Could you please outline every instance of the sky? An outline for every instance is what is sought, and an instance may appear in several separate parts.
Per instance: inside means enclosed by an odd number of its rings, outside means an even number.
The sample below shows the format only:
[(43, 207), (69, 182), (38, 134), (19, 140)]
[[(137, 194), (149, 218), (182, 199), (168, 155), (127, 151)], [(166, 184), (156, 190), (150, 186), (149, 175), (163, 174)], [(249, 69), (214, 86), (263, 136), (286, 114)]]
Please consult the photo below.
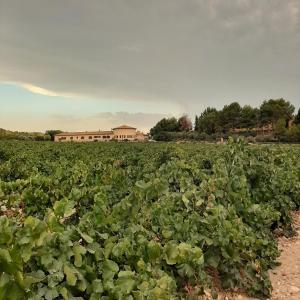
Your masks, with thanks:
[(146, 131), (163, 117), (178, 116), (186, 113), (193, 118), (195, 114), (200, 114), (208, 105), (219, 109), (233, 101), (258, 107), (263, 100), (282, 97), (290, 101), (298, 109), (300, 105), (300, 0), (115, 0), (0, 0), (0, 128), (24, 131), (44, 131), (48, 129), (75, 130), (106, 130), (125, 123)]

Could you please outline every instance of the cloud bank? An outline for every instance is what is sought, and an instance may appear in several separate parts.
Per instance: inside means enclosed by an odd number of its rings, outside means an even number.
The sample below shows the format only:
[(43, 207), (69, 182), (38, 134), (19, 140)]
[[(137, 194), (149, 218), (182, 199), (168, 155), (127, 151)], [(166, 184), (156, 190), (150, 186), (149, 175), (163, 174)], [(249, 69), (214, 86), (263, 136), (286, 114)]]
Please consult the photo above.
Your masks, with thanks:
[(195, 113), (210, 104), (218, 107), (235, 100), (256, 105), (268, 97), (286, 97), (295, 104), (300, 103), (300, 0), (274, 0), (270, 1), (252, 0), (164, 0), (143, 1), (139, 0), (123, 1), (119, 0), (61, 1), (27, 0), (0, 0), (0, 81), (17, 82), (33, 92), (49, 95), (73, 95), (108, 101), (113, 98), (126, 101), (133, 100), (143, 109), (143, 103), (157, 103), (157, 111), (160, 112), (160, 103), (171, 103), (181, 108), (182, 112)]

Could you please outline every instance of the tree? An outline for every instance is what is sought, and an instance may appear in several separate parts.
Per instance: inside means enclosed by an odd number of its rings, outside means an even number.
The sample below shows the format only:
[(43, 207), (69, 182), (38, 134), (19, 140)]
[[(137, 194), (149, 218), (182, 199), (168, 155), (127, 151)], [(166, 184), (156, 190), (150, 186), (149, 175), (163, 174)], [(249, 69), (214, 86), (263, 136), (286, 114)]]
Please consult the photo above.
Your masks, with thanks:
[(294, 124), (300, 124), (300, 109), (299, 107), (298, 112), (294, 119)]
[(288, 123), (293, 117), (293, 113), (295, 109), (295, 108), (290, 102), (285, 100), (282, 98), (278, 99), (271, 99), (267, 101), (265, 100), (261, 106), (260, 105), (260, 109), (261, 121), (263, 125), (272, 124), (273, 129), (275, 128), (275, 124), (281, 119), (285, 119), (286, 125), (286, 127)]
[(150, 129), (150, 135), (154, 138), (156, 137), (154, 136), (163, 132), (177, 132), (179, 131), (179, 127), (178, 120), (174, 117), (170, 118), (164, 118), (157, 123), (154, 127)]
[(198, 131), (198, 117), (196, 114), (195, 118), (194, 127), (194, 131)]
[(180, 131), (183, 131), (188, 132), (188, 131), (192, 130), (192, 123), (190, 119), (187, 115), (184, 115), (178, 119), (178, 126)]
[(240, 118), (239, 127), (243, 128), (252, 129), (250, 128), (258, 127), (259, 119), (259, 111), (257, 108), (253, 108), (249, 105), (245, 105), (241, 110), (240, 114)]
[(288, 140), (291, 142), (300, 142), (300, 124), (294, 124), (287, 132)]
[(274, 131), (276, 137), (281, 138), (285, 136), (287, 132), (285, 119), (280, 119), (276, 122), (275, 126)]
[(217, 132), (219, 128), (219, 115), (218, 111), (214, 108), (207, 107), (204, 111), (198, 118), (197, 121), (197, 131), (202, 132), (209, 134), (213, 134)]
[(220, 112), (220, 116), (221, 124), (224, 130), (224, 131), (228, 131), (228, 130), (237, 128), (240, 122), (240, 118), (241, 108), (240, 104), (238, 102), (234, 102), (232, 103), (224, 106), (222, 111)]
[(54, 141), (54, 138), (56, 134), (62, 133), (62, 131), (60, 130), (47, 130), (45, 133), (45, 135), (49, 135), (52, 141)]

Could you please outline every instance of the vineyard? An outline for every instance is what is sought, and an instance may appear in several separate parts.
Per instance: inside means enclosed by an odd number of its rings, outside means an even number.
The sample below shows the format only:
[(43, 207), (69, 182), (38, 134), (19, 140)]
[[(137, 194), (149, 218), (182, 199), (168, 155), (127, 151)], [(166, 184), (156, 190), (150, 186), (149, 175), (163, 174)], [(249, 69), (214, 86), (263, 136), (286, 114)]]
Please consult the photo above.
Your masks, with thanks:
[(272, 289), (267, 271), (275, 266), (279, 253), (276, 240), (277, 235), (293, 236), (290, 212), (300, 208), (300, 147), (291, 145), (260, 146), (231, 141), (226, 145), (155, 143), (92, 143), (86, 144), (0, 141), (0, 300), (36, 299), (106, 299), (143, 300), (197, 299), (206, 292), (216, 297), (220, 288), (216, 282), (220, 282), (223, 289), (237, 289), (265, 300), (270, 294)]

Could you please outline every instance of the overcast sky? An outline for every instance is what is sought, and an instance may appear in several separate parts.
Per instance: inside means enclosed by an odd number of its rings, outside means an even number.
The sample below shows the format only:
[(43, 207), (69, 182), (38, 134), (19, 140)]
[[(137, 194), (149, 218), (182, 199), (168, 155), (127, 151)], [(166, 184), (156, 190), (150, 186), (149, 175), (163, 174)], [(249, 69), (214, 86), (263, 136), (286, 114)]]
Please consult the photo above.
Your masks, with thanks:
[(192, 117), (208, 106), (220, 107), (233, 101), (258, 106), (264, 99), (284, 97), (298, 108), (300, 104), (300, 0), (125, 0), (0, 0), (0, 127), (15, 130), (44, 130), (50, 128), (69, 130), (107, 129), (125, 122), (147, 131), (161, 117), (187, 113)]

